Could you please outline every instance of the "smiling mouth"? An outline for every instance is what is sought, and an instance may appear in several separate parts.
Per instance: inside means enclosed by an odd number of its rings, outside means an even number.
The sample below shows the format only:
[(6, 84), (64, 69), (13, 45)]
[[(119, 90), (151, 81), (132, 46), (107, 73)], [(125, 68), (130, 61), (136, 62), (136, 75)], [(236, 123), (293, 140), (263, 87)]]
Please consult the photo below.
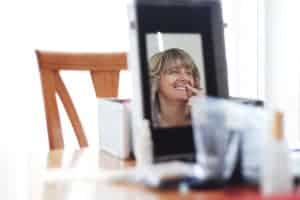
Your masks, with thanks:
[(182, 91), (186, 91), (186, 84), (177, 84), (173, 87), (177, 90)]

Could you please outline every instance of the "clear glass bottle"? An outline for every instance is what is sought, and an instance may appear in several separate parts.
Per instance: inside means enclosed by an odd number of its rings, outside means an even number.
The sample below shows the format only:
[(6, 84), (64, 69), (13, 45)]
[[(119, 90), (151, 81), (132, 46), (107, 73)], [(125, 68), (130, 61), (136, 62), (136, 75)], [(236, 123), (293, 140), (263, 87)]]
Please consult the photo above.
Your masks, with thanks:
[(287, 145), (284, 140), (283, 127), (283, 114), (279, 112), (275, 112), (274, 115), (272, 125), (272, 134), (269, 134), (266, 138), (266, 140), (263, 154), (263, 158), (261, 168), (261, 191), (263, 195), (268, 196), (272, 195), (281, 194), (291, 193), (293, 190), (293, 179), (291, 171), (289, 155)]

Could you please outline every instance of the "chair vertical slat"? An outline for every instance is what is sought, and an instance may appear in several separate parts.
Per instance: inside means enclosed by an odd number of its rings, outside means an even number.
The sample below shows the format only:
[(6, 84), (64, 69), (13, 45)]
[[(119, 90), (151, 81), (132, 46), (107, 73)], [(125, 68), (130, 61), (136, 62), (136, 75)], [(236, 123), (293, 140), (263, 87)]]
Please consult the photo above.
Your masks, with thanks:
[(80, 148), (87, 147), (88, 145), (88, 143), (78, 115), (75, 109), (74, 105), (70, 96), (66, 88), (62, 79), (61, 78), (59, 73), (55, 73), (55, 78), (56, 90), (63, 104), (68, 116), (71, 123), (76, 136), (79, 144)]
[(94, 87), (96, 94), (97, 97), (117, 97), (118, 93), (118, 87), (119, 75), (119, 71), (93, 71), (92, 70), (91, 75), (93, 82)]
[(50, 149), (63, 149), (64, 147), (64, 143), (62, 135), (62, 131), (60, 121), (58, 108), (57, 103), (55, 89), (56, 91), (55, 84), (55, 75), (56, 71), (49, 70), (45, 69), (40, 69), (41, 78), (43, 95), (44, 99), (45, 110), (47, 122), (48, 136), (49, 141)]

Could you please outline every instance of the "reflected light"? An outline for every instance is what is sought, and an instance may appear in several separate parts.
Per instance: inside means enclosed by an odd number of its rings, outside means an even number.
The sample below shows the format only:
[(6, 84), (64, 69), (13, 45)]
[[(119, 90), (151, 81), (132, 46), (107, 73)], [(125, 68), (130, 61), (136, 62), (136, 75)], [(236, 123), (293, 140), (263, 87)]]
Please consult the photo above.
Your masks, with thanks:
[(159, 50), (160, 52), (164, 50), (164, 46), (161, 32), (157, 32), (157, 38)]

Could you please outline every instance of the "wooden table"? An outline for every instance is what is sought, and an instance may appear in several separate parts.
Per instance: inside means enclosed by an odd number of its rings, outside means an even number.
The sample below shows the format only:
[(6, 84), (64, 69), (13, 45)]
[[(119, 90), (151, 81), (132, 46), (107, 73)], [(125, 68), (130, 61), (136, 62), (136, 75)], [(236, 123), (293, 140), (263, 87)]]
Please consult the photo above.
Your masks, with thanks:
[(259, 196), (258, 192), (254, 189), (247, 187), (227, 188), (219, 190), (192, 190), (186, 193), (181, 193), (176, 190), (158, 190), (148, 189), (138, 185), (128, 184), (115, 184), (104, 181), (100, 176), (108, 173), (130, 169), (134, 167), (134, 161), (125, 161), (119, 160), (103, 152), (99, 152), (88, 149), (84, 149), (76, 151), (50, 151), (46, 158), (46, 154), (32, 154), (28, 159), (27, 169), (28, 173), (26, 187), (29, 195), (29, 199), (57, 199), (55, 200), (66, 199), (109, 199), (116, 200), (120, 199), (124, 200), (143, 200), (176, 199), (218, 199), (222, 200), (231, 199), (252, 199)]

